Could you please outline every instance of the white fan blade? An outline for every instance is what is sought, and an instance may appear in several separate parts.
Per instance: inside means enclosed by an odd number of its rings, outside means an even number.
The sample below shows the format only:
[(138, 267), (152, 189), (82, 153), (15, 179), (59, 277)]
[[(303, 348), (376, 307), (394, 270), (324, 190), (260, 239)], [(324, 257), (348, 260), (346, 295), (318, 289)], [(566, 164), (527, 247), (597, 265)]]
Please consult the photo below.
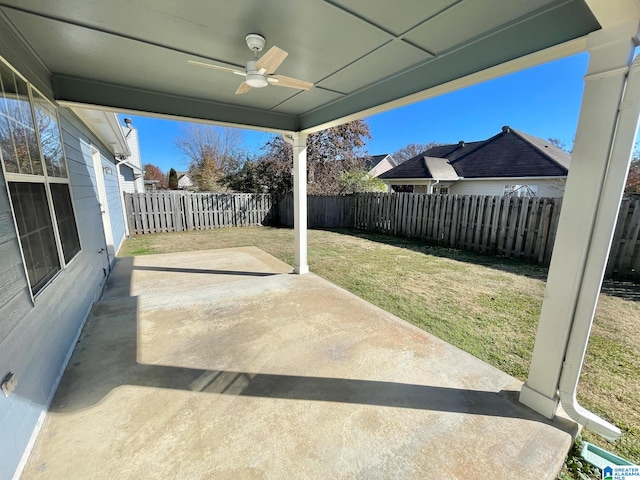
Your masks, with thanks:
[(277, 86), (304, 90), (308, 90), (313, 87), (314, 84), (310, 82), (281, 75), (273, 75), (268, 77), (268, 80), (272, 85)]
[(188, 60), (188, 63), (197, 66), (215, 69), (232, 73), (242, 76), (246, 76), (246, 73), (239, 70), (221, 66), (192, 60)]

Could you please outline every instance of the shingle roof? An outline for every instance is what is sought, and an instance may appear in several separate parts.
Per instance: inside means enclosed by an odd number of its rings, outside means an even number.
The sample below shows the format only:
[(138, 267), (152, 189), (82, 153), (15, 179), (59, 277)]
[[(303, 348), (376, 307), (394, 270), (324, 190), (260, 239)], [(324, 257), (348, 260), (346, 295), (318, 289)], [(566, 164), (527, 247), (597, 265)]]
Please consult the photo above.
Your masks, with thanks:
[(377, 178), (383, 179), (404, 178), (432, 178), (431, 174), (428, 169), (423, 154), (420, 154), (385, 172)]
[(425, 156), (423, 158), (427, 168), (433, 178), (444, 180), (458, 180), (459, 176), (451, 164), (445, 158), (429, 157)]
[(429, 171), (424, 157), (433, 157), (446, 158), (460, 177), (469, 178), (566, 176), (568, 172), (570, 157), (567, 153), (555, 147), (544, 140), (504, 126), (501, 132), (485, 141), (436, 146), (384, 173), (378, 178), (385, 179), (399, 179), (438, 178)]

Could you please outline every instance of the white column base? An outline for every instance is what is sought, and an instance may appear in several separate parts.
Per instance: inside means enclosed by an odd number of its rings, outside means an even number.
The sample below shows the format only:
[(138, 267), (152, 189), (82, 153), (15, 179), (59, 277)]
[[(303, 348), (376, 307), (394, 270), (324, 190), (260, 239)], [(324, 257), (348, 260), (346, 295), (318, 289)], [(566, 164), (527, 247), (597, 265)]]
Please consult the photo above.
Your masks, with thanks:
[(559, 397), (550, 398), (532, 389), (526, 384), (524, 384), (521, 390), (519, 401), (523, 404), (546, 417), (546, 418), (551, 419), (555, 417), (559, 404)]
[(293, 273), (296, 274), (304, 274), (309, 273), (309, 269), (308, 265), (298, 266), (297, 264), (294, 268)]

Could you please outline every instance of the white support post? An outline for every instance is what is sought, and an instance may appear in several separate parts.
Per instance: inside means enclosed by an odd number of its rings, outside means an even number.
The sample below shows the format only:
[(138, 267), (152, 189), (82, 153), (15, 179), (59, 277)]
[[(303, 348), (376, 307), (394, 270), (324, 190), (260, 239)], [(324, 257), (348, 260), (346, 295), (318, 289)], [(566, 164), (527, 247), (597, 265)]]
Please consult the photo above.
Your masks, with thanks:
[[(574, 375), (577, 382), (605, 269), (633, 146), (633, 135), (621, 132), (619, 113), (630, 64), (638, 32), (638, 21), (635, 20), (593, 33), (589, 37), (587, 47), (590, 57), (575, 143), (547, 283), (528, 380), (521, 392), (520, 401), (549, 418), (555, 416), (558, 406), (560, 385), (573, 383), (566, 378)], [(569, 392), (561, 391), (563, 405), (570, 415), (600, 433), (612, 437), (616, 436), (615, 428), (581, 408), (575, 401), (575, 391)], [(571, 406), (575, 406), (579, 413), (571, 412)], [(633, 115), (625, 121), (633, 123)], [(635, 127), (639, 119), (635, 113)]]
[(309, 272), (307, 257), (307, 147), (306, 142), (307, 138), (307, 134), (296, 132), (292, 137), (293, 154), (294, 198), (294, 232), (295, 242), (294, 273), (299, 274), (305, 274)]

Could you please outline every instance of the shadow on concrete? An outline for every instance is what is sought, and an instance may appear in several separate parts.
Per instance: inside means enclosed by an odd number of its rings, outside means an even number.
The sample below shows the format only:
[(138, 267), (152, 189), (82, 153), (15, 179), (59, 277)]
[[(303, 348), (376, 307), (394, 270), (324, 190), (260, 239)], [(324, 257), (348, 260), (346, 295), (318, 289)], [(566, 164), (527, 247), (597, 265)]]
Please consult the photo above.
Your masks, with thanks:
[(280, 275), (282, 273), (276, 272), (254, 272), (246, 271), (224, 270), (207, 269), (185, 268), (168, 267), (140, 266), (134, 266), (133, 270), (150, 271), (184, 273), (206, 274), (221, 275), (246, 276), (259, 277), (264, 277), (276, 275)]
[[(128, 296), (131, 269), (168, 270), (163, 267), (138, 267), (133, 264), (133, 258), (119, 259), (119, 267), (109, 279), (106, 295), (95, 307), (83, 331), (50, 409), (51, 413), (71, 413), (100, 403), (113, 390), (124, 385), (180, 390), (207, 394), (230, 395), (279, 399), (345, 403), (501, 417), (516, 418), (545, 423), (568, 430), (572, 426), (548, 420), (518, 403), (519, 391), (503, 390), (498, 392), (384, 381), (343, 378), (334, 378), (240, 371), (194, 368), (187, 365), (161, 365), (162, 357), (153, 359), (156, 364), (143, 363), (141, 359), (145, 358), (143, 335), (139, 327), (139, 297)], [(215, 353), (217, 338), (211, 337), (211, 351)], [(215, 364), (215, 357), (199, 360)]]
[[(493, 392), (393, 382), (220, 370), (209, 370), (170, 366), (142, 364), (138, 362), (136, 345), (139, 333), (136, 328), (135, 313), (129, 314), (126, 322), (115, 322), (110, 318), (109, 305), (103, 305), (99, 312), (93, 316), (81, 338), (64, 380), (52, 405), (51, 411), (68, 413), (97, 404), (116, 387), (127, 385), (182, 390), (202, 393), (282, 399), (346, 403), (506, 417), (523, 418), (540, 421), (547, 421), (518, 403), (518, 391)], [(120, 303), (118, 310), (136, 305), (136, 299), (132, 298), (124, 304)], [(118, 332), (106, 340), (104, 328)]]
[[(115, 388), (126, 385), (182, 390), (202, 393), (283, 399), (347, 403), (494, 416), (525, 418), (545, 421), (542, 417), (518, 404), (518, 391), (493, 392), (393, 382), (220, 370), (209, 370), (170, 366), (141, 364), (137, 360), (135, 317), (130, 315), (127, 324), (112, 321), (103, 309), (102, 313), (92, 318), (81, 338), (50, 411), (68, 413), (97, 404)], [(104, 329), (116, 329), (119, 333), (106, 340)], [(128, 306), (133, 306), (135, 299), (131, 299)]]

